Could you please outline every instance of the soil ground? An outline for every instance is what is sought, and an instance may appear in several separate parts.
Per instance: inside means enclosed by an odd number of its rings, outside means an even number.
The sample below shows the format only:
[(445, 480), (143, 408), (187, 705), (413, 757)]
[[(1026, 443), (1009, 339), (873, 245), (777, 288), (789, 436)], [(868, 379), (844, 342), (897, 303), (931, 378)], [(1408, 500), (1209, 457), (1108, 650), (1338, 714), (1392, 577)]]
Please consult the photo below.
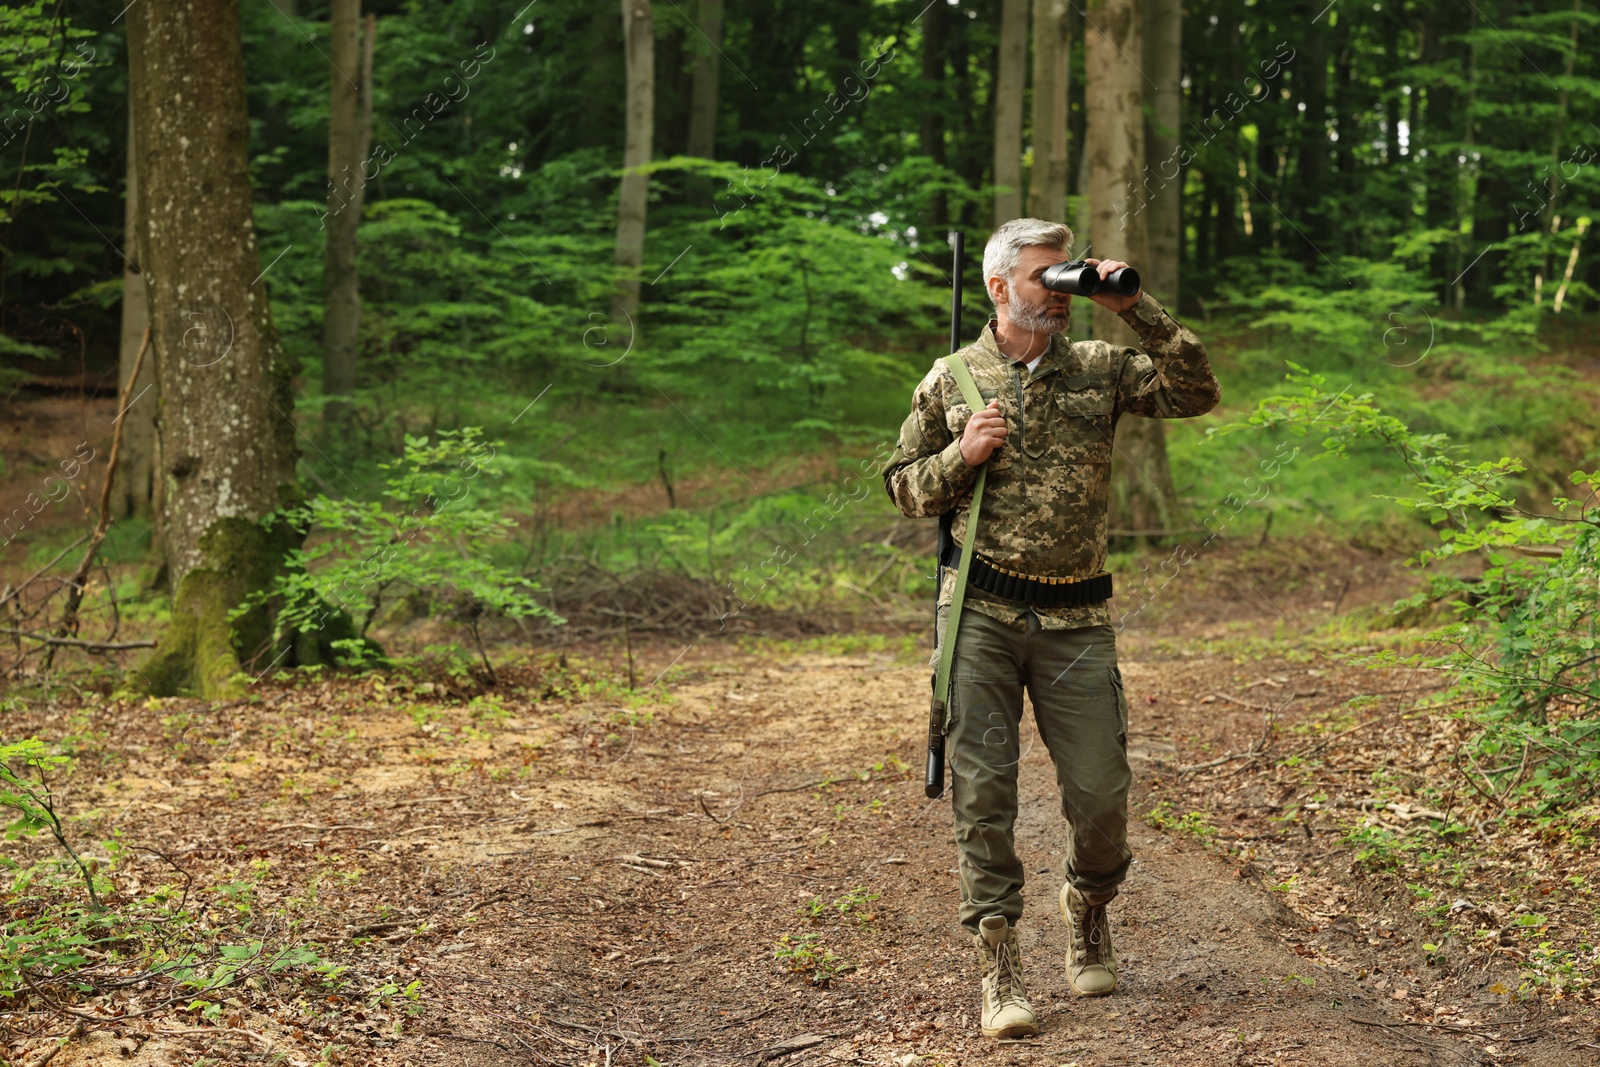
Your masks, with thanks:
[[(1096, 1001), (1074, 998), (1061, 971), (1066, 932), (1054, 907), (1065, 832), (1043, 746), (1025, 748), (1018, 840), (1031, 877), (1021, 938), (1030, 994), (1044, 1025), (1037, 1039), (999, 1043), (978, 1034), (975, 952), (954, 921), (958, 897), (948, 802), (923, 799), (920, 774), (927, 668), (868, 640), (852, 655), (708, 641), (641, 650), (641, 679), (672, 669), (645, 700), (579, 663), (503, 668), (500, 687), (469, 702), (471, 680), (331, 682), (267, 688), (255, 704), (62, 702), (27, 712), (40, 735), (92, 737), (108, 770), (62, 793), (90, 839), (113, 831), (150, 851), (116, 875), (117, 892), (131, 899), (182, 869), (200, 885), (222, 885), (256, 866), (253, 903), (264, 925), (345, 965), (343, 995), (282, 976), (228, 1001), (228, 1014), (208, 1024), (177, 1006), (126, 1023), (85, 1024), (52, 1065), (311, 1062), (366, 1064), (1149, 1064), (1153, 1065), (1584, 1064), (1600, 1062), (1600, 1030), (1592, 1001), (1513, 995), (1520, 978), (1511, 961), (1420, 947), (1430, 935), (1391, 880), (1361, 873), (1323, 811), (1278, 826), (1257, 759), (1186, 772), (1180, 768), (1249, 749), (1262, 732), (1257, 691), (1288, 695), (1275, 728), (1287, 736), (1362, 691), (1392, 709), (1414, 692), (1415, 678), (1330, 668), (1317, 659), (1242, 658), (1174, 646), (1148, 632), (1123, 641), (1122, 663), (1132, 701), (1133, 813), (1145, 816), (1199, 775), (1213, 776), (1215, 835), (1168, 832), (1135, 818), (1132, 871), (1111, 912), (1122, 966), (1118, 993)], [(69, 1025), (34, 1004), (11, 1050), (30, 1057)], [(123, 1014), (145, 1007), (136, 997), (90, 1011)]]

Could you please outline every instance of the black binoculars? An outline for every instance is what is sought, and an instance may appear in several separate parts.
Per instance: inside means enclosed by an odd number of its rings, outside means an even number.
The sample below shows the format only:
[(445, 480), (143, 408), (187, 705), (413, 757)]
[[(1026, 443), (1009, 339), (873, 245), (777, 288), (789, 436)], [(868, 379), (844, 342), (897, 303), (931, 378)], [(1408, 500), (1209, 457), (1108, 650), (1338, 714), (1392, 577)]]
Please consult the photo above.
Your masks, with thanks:
[(1083, 259), (1054, 265), (1046, 269), (1041, 278), (1042, 284), (1049, 290), (1072, 295), (1092, 296), (1103, 290), (1116, 295), (1131, 296), (1140, 292), (1141, 282), (1138, 272), (1132, 267), (1120, 268), (1102, 280), (1099, 274), (1097, 265), (1089, 265)]

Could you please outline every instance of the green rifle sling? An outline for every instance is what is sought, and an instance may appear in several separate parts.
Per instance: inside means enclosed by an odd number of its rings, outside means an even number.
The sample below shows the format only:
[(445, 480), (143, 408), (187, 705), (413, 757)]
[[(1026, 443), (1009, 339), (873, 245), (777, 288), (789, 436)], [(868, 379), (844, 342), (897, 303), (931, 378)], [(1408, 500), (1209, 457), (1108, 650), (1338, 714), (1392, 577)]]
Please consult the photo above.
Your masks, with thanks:
[[(940, 654), (935, 681), (935, 698), (948, 706), (950, 676), (959, 621), (963, 607), (987, 469), (987, 461), (979, 468), (973, 491), (952, 601), (941, 642)], [(986, 405), (966, 363), (959, 354), (951, 354), (946, 361), (963, 397), (975, 413), (983, 410)]]

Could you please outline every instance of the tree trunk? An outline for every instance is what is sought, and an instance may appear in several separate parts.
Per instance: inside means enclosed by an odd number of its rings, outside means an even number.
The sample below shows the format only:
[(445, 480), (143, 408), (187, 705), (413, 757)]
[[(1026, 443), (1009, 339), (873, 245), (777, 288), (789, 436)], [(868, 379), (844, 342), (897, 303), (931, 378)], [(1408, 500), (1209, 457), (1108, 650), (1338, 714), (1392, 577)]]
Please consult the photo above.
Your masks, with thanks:
[[(360, 0), (332, 0), (330, 10), (330, 40), (331, 84), (328, 161), (328, 206), (324, 272), (325, 302), (324, 331), (324, 396), (349, 397), (355, 390), (360, 318), (359, 277), (357, 267), (357, 238), (366, 181), (363, 174), (370, 136), (370, 124), (365, 120), (370, 89), (362, 84), (362, 50), (360, 36)], [(327, 415), (330, 427), (337, 430), (346, 422), (346, 404), (330, 404)]]
[[(700, 0), (698, 11), (698, 26), (704, 37), (694, 34), (696, 57), (692, 73), (688, 132), (686, 142), (686, 155), (706, 159), (715, 159), (715, 138), (719, 101), (719, 85), (721, 58), (716, 49), (721, 47), (724, 17), (724, 0)], [(714, 184), (708, 176), (690, 175), (684, 184), (686, 202), (703, 203), (711, 199)]]
[(113, 486), (113, 514), (117, 517), (151, 518), (155, 491), (155, 414), (159, 397), (153, 385), (157, 374), (148, 355), (132, 390), (126, 388), (150, 318), (145, 278), (139, 271), (139, 204), (134, 123), (131, 117), (128, 124), (124, 245), (127, 259), (124, 272), (120, 338), (119, 384), (131, 401), (127, 409), (119, 413), (124, 428), (118, 466)]
[(1144, 73), (1154, 84), (1145, 124), (1146, 178), (1140, 185), (1140, 201), (1147, 219), (1148, 259), (1141, 269), (1144, 288), (1175, 313), (1178, 307), (1180, 243), (1182, 232), (1181, 196), (1183, 175), (1178, 163), (1178, 133), (1181, 123), (1181, 0), (1147, 0), (1143, 61)]
[[(1143, 78), (1127, 57), (1143, 56), (1141, 25), (1135, 0), (1101, 0), (1088, 6), (1087, 16), (1099, 29), (1086, 32), (1085, 83), (1095, 88), (1085, 96), (1088, 108), (1087, 145), (1094, 258), (1121, 259), (1145, 270), (1149, 262), (1146, 212), (1140, 211), (1137, 195), (1145, 163)], [(1161, 421), (1128, 416), (1117, 427), (1113, 473), (1111, 527), (1135, 531), (1170, 530), (1177, 511)], [(1138, 344), (1136, 335), (1119, 317), (1096, 304), (1093, 312), (1094, 336), (1118, 344)]]
[(649, 179), (643, 168), (651, 162), (654, 94), (654, 30), (649, 0), (622, 0), (626, 77), (626, 129), (623, 165), (624, 171), (620, 189), (614, 262), (619, 272), (612, 304), (612, 320), (633, 324), (637, 318), (641, 284), (639, 273), (642, 264)]
[(705, 37), (697, 51), (693, 74), (689, 129), (687, 140), (687, 155), (705, 159), (714, 159), (716, 122), (721, 58), (715, 49), (720, 48), (723, 30), (724, 0), (700, 0), (698, 27)]
[[(1326, 208), (1329, 141), (1327, 126), (1327, 70), (1330, 31), (1324, 22), (1310, 33), (1301, 58), (1297, 60), (1291, 75), (1296, 102), (1306, 105), (1301, 120), (1297, 190), (1294, 206), (1285, 205), (1284, 210), (1292, 219), (1297, 217), (1294, 207), (1302, 208), (1298, 218), (1307, 220), (1303, 226), (1312, 242), (1320, 244), (1329, 230)], [(1325, 4), (1316, 0), (1306, 0), (1303, 10), (1305, 19), (1309, 22)]]
[(177, 0), (142, 0), (128, 9), (129, 66), (141, 197), (140, 259), (149, 286), (152, 340), (160, 397), (157, 421), (163, 477), (166, 557), (174, 597), (171, 622), (140, 674), (152, 694), (190, 691), (210, 700), (238, 693), (240, 670), (269, 651), (272, 621), (260, 609), (230, 621), (229, 611), (268, 583), (281, 565), (284, 536), (266, 532), (258, 520), (297, 495), (290, 367), (279, 346), (264, 291), (254, 287), (263, 265), (254, 232), (248, 163), (249, 135), (237, 0), (193, 4)]
[(1003, 0), (996, 75), (994, 82), (994, 113), (995, 119), (993, 173), (994, 196), (993, 221), (995, 227), (1020, 216), (1022, 211), (1021, 181), (1022, 125), (1027, 56), (1028, 0)]
[[(946, 165), (945, 116), (949, 103), (945, 73), (947, 13), (948, 4), (932, 4), (922, 18), (922, 36), (919, 145), (921, 153), (941, 166)], [(931, 240), (950, 228), (947, 195), (942, 189), (930, 195), (926, 217), (924, 221), (925, 239)]]
[(1068, 0), (1034, 0), (1034, 76), (1032, 138), (1034, 150), (1027, 209), (1032, 216), (1055, 221), (1065, 220), (1068, 180), (1068, 133), (1067, 122), (1070, 81), (1071, 43)]

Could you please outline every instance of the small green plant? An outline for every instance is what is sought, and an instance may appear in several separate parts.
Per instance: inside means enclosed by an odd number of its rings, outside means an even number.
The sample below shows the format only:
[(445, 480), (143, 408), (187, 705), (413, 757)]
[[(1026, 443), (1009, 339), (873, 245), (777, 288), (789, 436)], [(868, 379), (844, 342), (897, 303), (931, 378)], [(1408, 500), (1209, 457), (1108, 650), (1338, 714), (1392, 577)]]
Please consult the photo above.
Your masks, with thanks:
[[(491, 544), (507, 538), (516, 524), (493, 509), (469, 506), (471, 482), (481, 475), (496, 476), (495, 447), (475, 427), (438, 431), (433, 438), (406, 435), (402, 459), (382, 467), (392, 473), (382, 494), (387, 503), (317, 495), (298, 505), (273, 512), (262, 520), (265, 526), (287, 524), (306, 540), (288, 554), (285, 568), (269, 589), (256, 593), (233, 613), (237, 616), (272, 601), (280, 642), (298, 633), (326, 633), (344, 662), (366, 667), (381, 662), (381, 654), (365, 637), (382, 608), (406, 600), (413, 609), (440, 618), (455, 618), (467, 627), (487, 672), (494, 674), (479, 630), (489, 615), (564, 621), (534, 598), (538, 584), (497, 565), (490, 557)], [(342, 613), (353, 621), (354, 633), (338, 634), (336, 620)]]
[(774, 945), (774, 956), (789, 973), (805, 975), (813, 985), (825, 986), (836, 976), (855, 967), (822, 945), (818, 933), (806, 933), (798, 935), (783, 934)]
[[(52, 751), (46, 744), (34, 738), (0, 746), (0, 807), (15, 812), (15, 817), (5, 830), (6, 841), (48, 830), (80, 875), (94, 912), (103, 910), (94, 868), (80, 856), (68, 839), (60, 817), (55, 809), (54, 797), (48, 782), (48, 772), (65, 768), (71, 762), (68, 757)], [(0, 862), (16, 869), (12, 861), (0, 856)]]
[(1147, 821), (1156, 828), (1179, 835), (1190, 836), (1203, 843), (1209, 843), (1216, 833), (1216, 828), (1211, 824), (1209, 814), (1201, 811), (1192, 811), (1176, 817), (1169, 802), (1160, 801), (1146, 815)]
[(872, 921), (876, 917), (873, 913), (859, 911), (879, 898), (880, 894), (872, 892), (865, 886), (857, 886), (828, 903), (822, 897), (813, 897), (799, 912), (813, 921), (818, 921), (831, 912), (837, 913), (840, 919), (854, 917), (858, 925)]

